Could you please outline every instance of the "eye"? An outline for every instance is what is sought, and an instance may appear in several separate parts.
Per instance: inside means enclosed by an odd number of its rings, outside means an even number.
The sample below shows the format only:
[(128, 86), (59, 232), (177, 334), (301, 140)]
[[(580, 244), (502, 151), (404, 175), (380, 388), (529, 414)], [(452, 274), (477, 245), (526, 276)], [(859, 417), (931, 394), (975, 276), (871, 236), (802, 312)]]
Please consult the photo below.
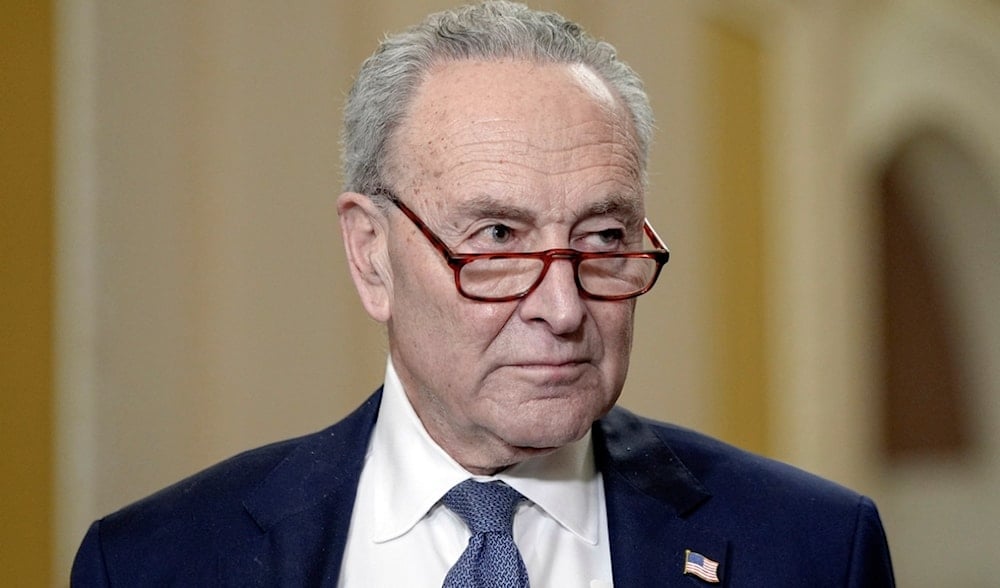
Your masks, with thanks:
[(498, 223), (487, 226), (480, 231), (480, 234), (488, 239), (491, 243), (498, 244), (505, 244), (511, 241), (513, 237), (513, 229), (506, 225)]
[(605, 244), (610, 245), (621, 243), (625, 237), (624, 231), (620, 229), (606, 229), (597, 233), (597, 237)]
[(496, 253), (518, 249), (523, 244), (524, 230), (520, 225), (491, 219), (485, 219), (472, 229), (463, 246), (469, 248), (464, 252)]
[(626, 236), (624, 229), (618, 228), (608, 228), (584, 234), (580, 237), (575, 248), (588, 251), (608, 251), (624, 249)]

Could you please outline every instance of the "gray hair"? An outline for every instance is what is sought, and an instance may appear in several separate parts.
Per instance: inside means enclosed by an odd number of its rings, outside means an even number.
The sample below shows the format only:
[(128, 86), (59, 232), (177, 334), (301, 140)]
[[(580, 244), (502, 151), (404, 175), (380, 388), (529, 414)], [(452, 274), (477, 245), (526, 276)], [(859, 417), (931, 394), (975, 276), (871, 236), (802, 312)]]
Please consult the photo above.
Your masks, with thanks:
[(372, 195), (383, 187), (392, 136), (404, 118), (417, 88), (434, 65), (447, 61), (516, 59), (547, 63), (583, 64), (595, 71), (618, 95), (630, 113), (640, 151), (641, 176), (646, 177), (646, 162), (653, 129), (653, 114), (641, 80), (630, 67), (618, 59), (613, 46), (589, 36), (580, 26), (555, 13), (535, 11), (521, 4), (495, 0), (432, 14), (418, 25), (384, 39), (376, 51), (363, 63), (347, 99), (342, 140), (345, 190)]

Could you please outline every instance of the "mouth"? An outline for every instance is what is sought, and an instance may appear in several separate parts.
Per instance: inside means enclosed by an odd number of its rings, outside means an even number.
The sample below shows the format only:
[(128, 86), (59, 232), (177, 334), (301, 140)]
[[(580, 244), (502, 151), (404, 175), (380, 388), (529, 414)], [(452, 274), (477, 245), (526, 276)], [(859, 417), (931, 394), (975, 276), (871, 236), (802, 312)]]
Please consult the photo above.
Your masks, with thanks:
[(554, 359), (550, 360), (546, 359), (533, 359), (531, 360), (511, 363), (511, 367), (532, 368), (540, 367), (543, 368), (569, 366), (575, 366), (588, 363), (588, 361), (584, 359)]
[(533, 360), (511, 364), (508, 367), (514, 370), (522, 377), (534, 383), (549, 386), (571, 384), (577, 382), (586, 372), (590, 362), (583, 360)]

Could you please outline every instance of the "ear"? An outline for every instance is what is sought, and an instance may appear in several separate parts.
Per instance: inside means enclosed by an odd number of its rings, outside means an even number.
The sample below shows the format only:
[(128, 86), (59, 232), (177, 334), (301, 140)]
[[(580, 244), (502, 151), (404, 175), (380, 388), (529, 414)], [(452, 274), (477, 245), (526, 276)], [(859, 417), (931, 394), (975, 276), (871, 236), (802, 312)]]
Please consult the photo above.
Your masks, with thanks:
[(349, 270), (363, 305), (370, 316), (377, 321), (384, 323), (388, 321), (391, 315), (392, 278), (388, 258), (387, 229), (385, 225), (386, 219), (383, 213), (366, 195), (355, 193), (344, 193), (338, 198), (337, 207)]

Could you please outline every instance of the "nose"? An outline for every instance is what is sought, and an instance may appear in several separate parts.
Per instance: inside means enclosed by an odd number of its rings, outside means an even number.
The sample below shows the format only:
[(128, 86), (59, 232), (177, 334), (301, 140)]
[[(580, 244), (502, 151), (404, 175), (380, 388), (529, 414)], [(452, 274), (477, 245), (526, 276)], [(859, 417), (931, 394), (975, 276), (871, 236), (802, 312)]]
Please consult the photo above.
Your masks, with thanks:
[(533, 292), (521, 300), (518, 311), (522, 319), (528, 322), (544, 322), (553, 334), (566, 335), (576, 332), (580, 327), (587, 311), (576, 284), (572, 260), (554, 259), (550, 265), (542, 281)]

